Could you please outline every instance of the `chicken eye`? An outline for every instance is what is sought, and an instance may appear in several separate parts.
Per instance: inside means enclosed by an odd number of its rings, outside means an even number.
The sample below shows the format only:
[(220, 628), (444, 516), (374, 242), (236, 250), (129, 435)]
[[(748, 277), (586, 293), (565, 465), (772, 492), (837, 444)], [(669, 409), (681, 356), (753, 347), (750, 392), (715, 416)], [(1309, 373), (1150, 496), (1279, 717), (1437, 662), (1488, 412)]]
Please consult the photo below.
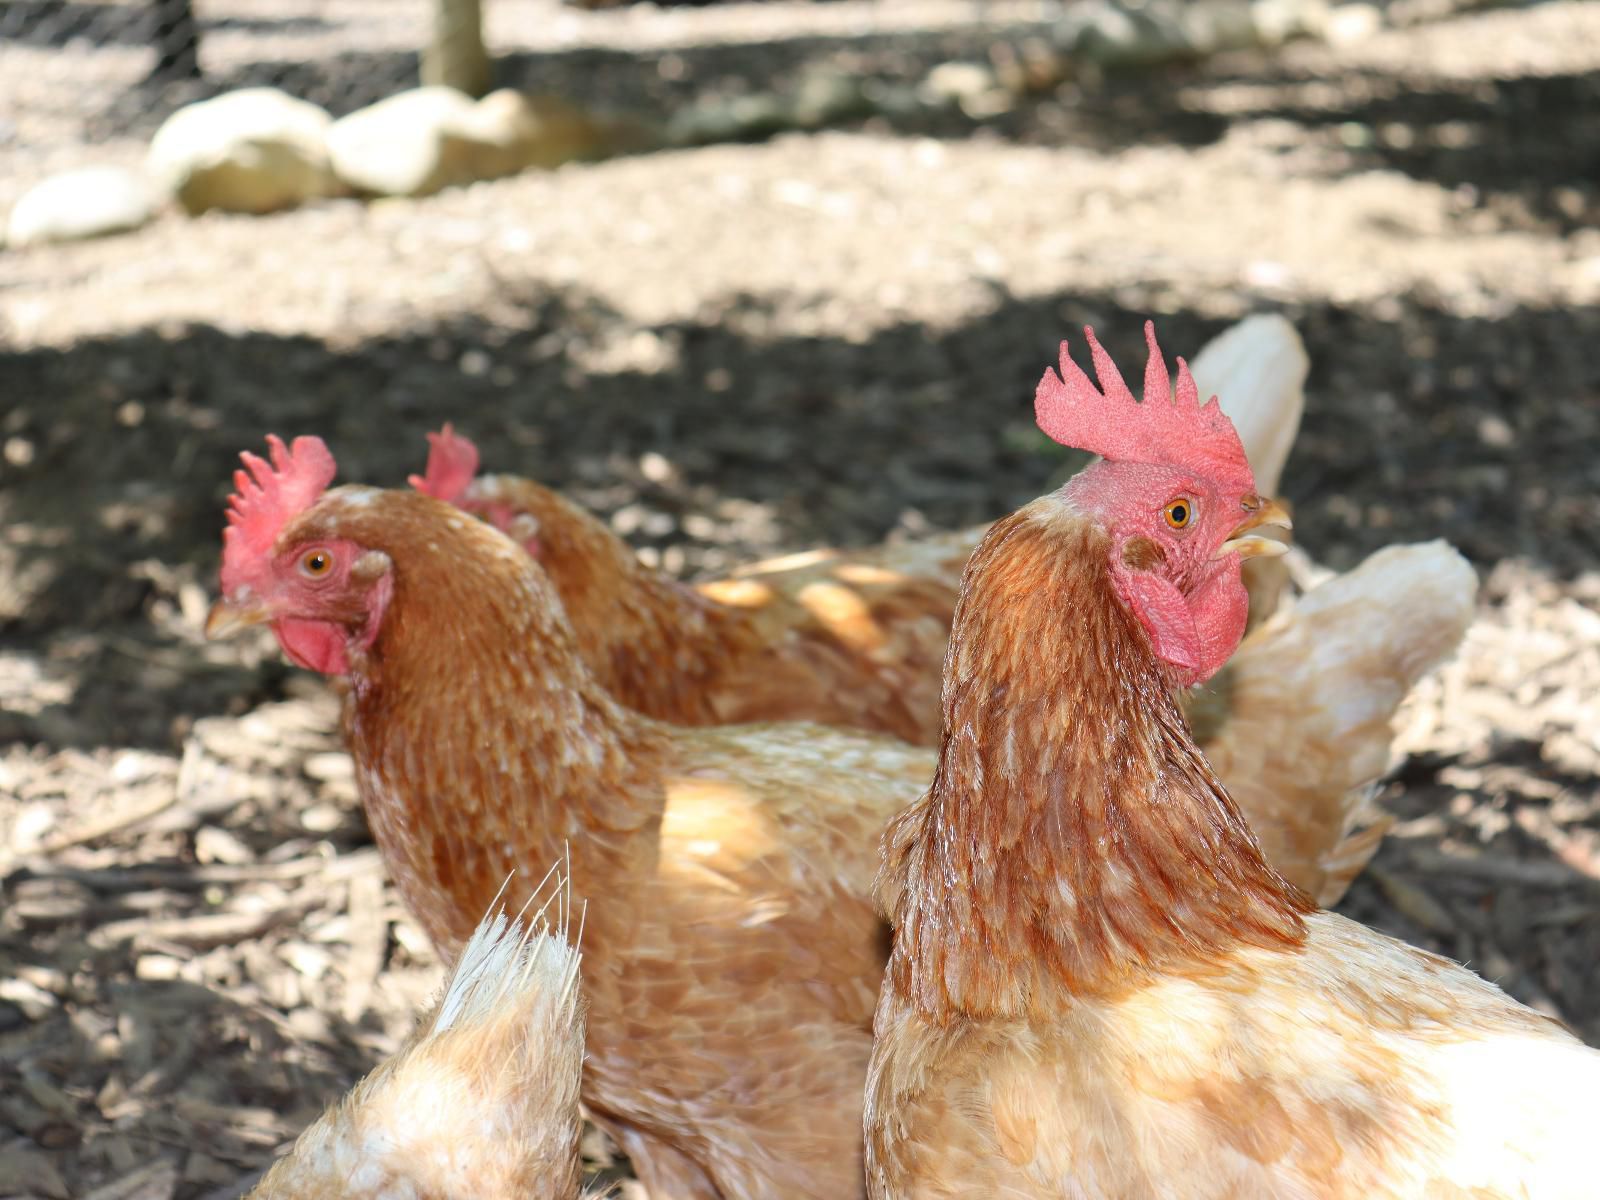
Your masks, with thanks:
[(1186, 527), (1192, 522), (1194, 510), (1193, 502), (1186, 498), (1178, 498), (1169, 502), (1164, 509), (1164, 517), (1168, 526), (1174, 529), (1182, 529)]
[(321, 578), (327, 575), (333, 566), (333, 556), (325, 550), (318, 549), (307, 552), (301, 559), (300, 568), (305, 575), (311, 578)]

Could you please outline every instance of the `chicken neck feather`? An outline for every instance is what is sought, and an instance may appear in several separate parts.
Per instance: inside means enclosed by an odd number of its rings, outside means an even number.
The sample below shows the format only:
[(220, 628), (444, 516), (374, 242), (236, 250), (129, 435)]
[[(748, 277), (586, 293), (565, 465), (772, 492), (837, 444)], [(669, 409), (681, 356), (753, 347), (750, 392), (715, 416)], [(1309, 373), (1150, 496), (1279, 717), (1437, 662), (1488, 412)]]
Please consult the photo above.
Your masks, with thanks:
[(1305, 938), (1302, 916), (1314, 906), (1266, 863), (1248, 827), (1192, 742), (1175, 698), (1170, 672), (1152, 654), (1146, 633), (1113, 593), (1104, 532), (1059, 496), (1046, 497), (998, 523), (969, 563), (956, 615), (943, 692), (945, 732), (938, 771), (929, 792), (890, 827), (882, 895), (898, 931), (890, 970), (897, 986), (930, 1016), (1024, 1015), (1065, 996), (1103, 992), (1183, 961), (1197, 962), (1233, 945), (1296, 945)]

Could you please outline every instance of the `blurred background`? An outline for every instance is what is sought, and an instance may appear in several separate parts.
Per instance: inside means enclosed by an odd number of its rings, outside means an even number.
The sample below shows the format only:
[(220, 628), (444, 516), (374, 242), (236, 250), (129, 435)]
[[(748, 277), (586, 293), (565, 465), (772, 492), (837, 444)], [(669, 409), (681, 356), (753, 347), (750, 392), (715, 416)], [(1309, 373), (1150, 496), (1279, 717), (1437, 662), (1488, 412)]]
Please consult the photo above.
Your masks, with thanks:
[[(1381, 796), (1401, 820), (1342, 911), (1463, 961), (1600, 1045), (1600, 228), (1600, 5), (1571, 2), (1240, 0), (785, 0), (681, 6), (513, 0), (0, 0), (0, 750), (0, 1196), (232, 1197), (312, 1115), (398, 1042), (440, 970), (386, 883), (360, 814), (326, 685), (286, 666), (269, 640), (204, 644), (232, 467), (269, 432), (325, 436), (346, 480), (397, 486), (426, 459), (425, 432), (450, 419), (484, 448), (485, 468), (534, 475), (595, 508), (651, 562), (687, 578), (814, 545), (852, 546), (987, 520), (1041, 493), (1069, 464), (1032, 426), (1031, 389), (1062, 337), (1091, 322), (1119, 360), (1142, 362), (1141, 322), (1153, 316), (1168, 354), (1188, 353), (1249, 312), (1283, 312), (1311, 357), (1305, 418), (1283, 481), (1302, 548), (1333, 570), (1393, 542), (1448, 538), (1480, 572), (1480, 614), (1460, 655), (1407, 702), (1399, 737), (1409, 756)], [(597, 1137), (588, 1148), (597, 1172), (627, 1176)]]

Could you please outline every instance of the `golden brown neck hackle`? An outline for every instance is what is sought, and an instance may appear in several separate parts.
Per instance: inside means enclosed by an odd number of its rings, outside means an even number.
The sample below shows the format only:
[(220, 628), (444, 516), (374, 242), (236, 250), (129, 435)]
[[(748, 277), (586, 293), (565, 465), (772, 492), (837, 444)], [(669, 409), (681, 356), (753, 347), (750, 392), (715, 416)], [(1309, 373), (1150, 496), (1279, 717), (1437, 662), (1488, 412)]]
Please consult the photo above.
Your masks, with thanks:
[(366, 653), (355, 655), (345, 722), (370, 827), (408, 903), (443, 949), (459, 944), (472, 930), (466, 914), (486, 911), (508, 874), (524, 861), (546, 862), (623, 850), (628, 835), (659, 818), (659, 796), (648, 780), (666, 741), (658, 726), (619, 706), (593, 678), (579, 656), (556, 594), (537, 566), (503, 534), (445, 504), (414, 492), (332, 492), (294, 532), (315, 535), (320, 525), (392, 559), (393, 593), (375, 641)]
[(930, 792), (893, 823), (887, 837), (882, 897), (897, 928), (890, 978), (900, 992), (937, 1021), (955, 1016), (1022, 1016), (1054, 1011), (1076, 996), (1114, 991), (1155, 970), (1192, 970), (1231, 945), (1296, 945), (1305, 937), (1301, 916), (1314, 906), (1266, 863), (1250, 831), (1192, 741), (1164, 667), (1135, 616), (1118, 600), (1110, 580), (1107, 534), (1057, 493), (995, 524), (967, 566), (945, 666), (943, 745)]

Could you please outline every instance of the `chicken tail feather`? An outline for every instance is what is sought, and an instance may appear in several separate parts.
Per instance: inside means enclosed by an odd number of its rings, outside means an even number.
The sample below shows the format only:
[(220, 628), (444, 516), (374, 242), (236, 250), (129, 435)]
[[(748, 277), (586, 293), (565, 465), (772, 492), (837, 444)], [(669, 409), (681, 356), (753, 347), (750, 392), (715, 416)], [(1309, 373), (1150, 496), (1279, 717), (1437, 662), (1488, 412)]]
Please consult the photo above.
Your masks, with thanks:
[[(464, 947), (439, 1003), (395, 1056), (378, 1067), (304, 1133), (252, 1194), (253, 1199), (350, 1197), (371, 1200), (398, 1192), (427, 1195), (514, 1195), (567, 1200), (579, 1194), (579, 1092), (584, 1040), (584, 1008), (579, 987), (580, 954), (565, 940), (570, 922), (570, 884), (557, 876), (557, 897), (526, 921), (497, 911), (485, 917)], [(556, 930), (549, 920), (552, 905), (556, 908)]]
[(1354, 570), (1318, 585), (1247, 638), (1212, 691), (1196, 705), (1195, 722), (1210, 761), (1253, 820), (1269, 859), (1295, 877), (1317, 880), (1313, 893), (1323, 906), (1334, 904), (1375, 852), (1392, 820), (1375, 805), (1376, 783), (1393, 766), (1393, 717), (1418, 680), (1456, 651), (1473, 616), (1477, 583), (1475, 574), (1459, 553), (1442, 541), (1379, 550)]

